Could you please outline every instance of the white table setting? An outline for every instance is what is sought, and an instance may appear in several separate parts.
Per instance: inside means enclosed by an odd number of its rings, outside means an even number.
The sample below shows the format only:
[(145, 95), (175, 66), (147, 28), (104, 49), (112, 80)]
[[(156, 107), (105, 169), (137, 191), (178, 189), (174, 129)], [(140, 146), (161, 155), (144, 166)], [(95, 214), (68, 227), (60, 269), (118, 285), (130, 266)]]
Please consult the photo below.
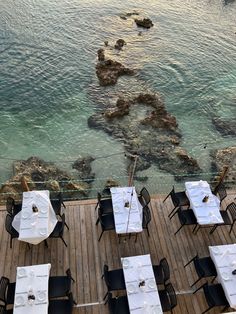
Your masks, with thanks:
[(47, 238), (51, 233), (56, 226), (57, 220), (56, 215), (52, 207), (49, 197), (49, 190), (43, 190), (41, 191), (32, 191), (23, 193), (22, 209), (14, 218), (12, 224), (15, 229), (19, 232), (19, 236), (18, 240), (27, 242), (35, 245), (41, 242)]
[(113, 187), (110, 188), (112, 199), (113, 210), (115, 223), (116, 232), (117, 234), (134, 233), (143, 232), (142, 223), (143, 213), (142, 206), (139, 202), (135, 187)]
[(210, 255), (215, 265), (217, 272), (217, 279), (221, 284), (224, 290), (227, 299), (231, 307), (232, 308), (236, 309), (236, 244), (229, 244), (227, 245), (209, 246)]
[(220, 213), (220, 200), (212, 193), (209, 185), (207, 181), (201, 181), (185, 182), (186, 194), (189, 199), (190, 203), (190, 207), (191, 207), (194, 213), (197, 220), (198, 224), (202, 225), (215, 224), (220, 224), (224, 222)]
[(48, 298), (48, 286), (49, 276), (51, 264), (40, 264), (42, 265), (25, 266), (21, 267), (17, 267), (16, 285), (15, 294), (14, 306), (13, 311), (14, 314), (48, 314), (48, 307), (49, 303)]
[(145, 255), (136, 256), (121, 258), (123, 268), (126, 287), (129, 307), (131, 314), (158, 314), (163, 313), (158, 292), (154, 274), (151, 259), (149, 254)]

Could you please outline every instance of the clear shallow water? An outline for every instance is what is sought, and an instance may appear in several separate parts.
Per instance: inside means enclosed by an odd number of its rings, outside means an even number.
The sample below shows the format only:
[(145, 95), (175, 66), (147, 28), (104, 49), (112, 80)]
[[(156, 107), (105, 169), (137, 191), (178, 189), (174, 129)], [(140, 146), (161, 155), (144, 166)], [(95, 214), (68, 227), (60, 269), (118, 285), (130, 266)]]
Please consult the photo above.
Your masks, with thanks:
[[(123, 145), (100, 131), (88, 129), (87, 118), (104, 103), (115, 101), (117, 95), (122, 93), (128, 95), (133, 92), (149, 90), (159, 92), (164, 97), (167, 109), (176, 116), (183, 136), (182, 144), (200, 164), (204, 171), (208, 172), (210, 164), (209, 151), (217, 147), (223, 147), (235, 144), (235, 138), (230, 137), (224, 138), (214, 128), (211, 121), (212, 116), (222, 117), (226, 119), (236, 117), (236, 2), (232, 2), (225, 6), (221, 0), (203, 1), (129, 1), (128, 5), (125, 1), (63, 1), (1, 0), (0, 5), (0, 148), (0, 178), (2, 183), (12, 172), (11, 159), (24, 159), (34, 155), (57, 162), (67, 169), (71, 164), (62, 161), (74, 160), (80, 155), (106, 156), (115, 153), (121, 153), (112, 157), (96, 160), (93, 164), (97, 177), (126, 176), (124, 152)], [(100, 88), (95, 73), (96, 53), (106, 39), (112, 46), (118, 38), (123, 38), (128, 44), (121, 53), (111, 50), (106, 53), (138, 71), (136, 77), (124, 77), (119, 80), (115, 87)], [(119, 14), (136, 10), (150, 17), (154, 23), (154, 27), (148, 31), (142, 31), (142, 36), (138, 36), (139, 31), (132, 19), (121, 20)], [(154, 177), (149, 183), (154, 186), (161, 172), (154, 166), (142, 174)], [(102, 182), (97, 181), (94, 188)]]

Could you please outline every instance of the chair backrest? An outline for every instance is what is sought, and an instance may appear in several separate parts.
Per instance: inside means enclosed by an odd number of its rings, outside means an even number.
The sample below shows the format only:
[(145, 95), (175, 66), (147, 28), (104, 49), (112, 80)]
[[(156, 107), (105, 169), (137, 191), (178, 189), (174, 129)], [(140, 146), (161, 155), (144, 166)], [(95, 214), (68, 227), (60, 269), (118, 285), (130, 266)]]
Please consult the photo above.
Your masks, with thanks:
[(15, 212), (13, 212), (14, 210), (14, 205), (15, 203), (13, 198), (9, 197), (8, 196), (6, 203), (6, 208), (7, 212), (11, 215)]
[(226, 211), (230, 210), (228, 211), (230, 212), (233, 222), (236, 221), (236, 204), (233, 202), (231, 203), (228, 205), (227, 204)]
[(168, 283), (165, 287), (166, 292), (168, 296), (170, 304), (170, 308), (173, 309), (177, 304), (177, 299), (175, 291), (171, 283)]
[(201, 258), (199, 258), (198, 253), (193, 259), (194, 265), (197, 273), (200, 278), (203, 278), (205, 276), (205, 272), (201, 265)]
[(179, 204), (179, 201), (177, 197), (176, 196), (174, 186), (173, 187), (170, 193), (171, 199), (175, 207), (176, 205), (176, 208)]
[(227, 195), (227, 193), (225, 187), (222, 183), (219, 187), (218, 192), (217, 192), (220, 198), (220, 202), (222, 202), (224, 198), (225, 199)]
[(163, 272), (164, 281), (165, 283), (168, 279), (169, 281), (170, 276), (170, 272), (169, 265), (166, 258), (162, 258), (164, 259), (161, 259), (160, 264), (162, 268)]
[(145, 205), (148, 205), (150, 202), (150, 195), (148, 191), (144, 186), (140, 192), (140, 196), (141, 195), (145, 202)]
[(2, 276), (0, 280), (0, 301), (1, 301), (6, 304), (6, 293), (9, 283), (9, 279), (6, 277)]
[(147, 228), (147, 227), (151, 220), (151, 214), (150, 210), (148, 206), (144, 206), (143, 209), (143, 228)]
[(103, 274), (104, 278), (108, 291), (110, 290), (109, 274), (109, 268), (107, 264), (104, 264), (103, 270)]

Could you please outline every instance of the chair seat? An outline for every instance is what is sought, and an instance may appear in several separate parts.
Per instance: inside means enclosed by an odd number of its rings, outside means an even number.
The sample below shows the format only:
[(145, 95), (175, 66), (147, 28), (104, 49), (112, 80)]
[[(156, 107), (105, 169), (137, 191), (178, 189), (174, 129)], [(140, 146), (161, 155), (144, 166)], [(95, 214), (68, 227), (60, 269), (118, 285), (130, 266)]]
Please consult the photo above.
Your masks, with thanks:
[(130, 314), (129, 306), (127, 298), (127, 296), (121, 296), (117, 298), (113, 298), (108, 301), (109, 302), (109, 306), (110, 314)]
[(119, 269), (115, 270), (109, 271), (108, 275), (109, 285), (111, 290), (125, 290), (126, 288), (124, 276), (123, 269)]
[(59, 221), (58, 221), (54, 229), (50, 235), (49, 237), (59, 237), (63, 231), (63, 222)]
[(193, 260), (196, 271), (199, 277), (203, 277), (202, 276), (206, 277), (217, 276), (217, 272), (214, 264), (211, 258), (209, 256), (207, 257), (203, 257), (199, 259), (195, 259)]
[(112, 213), (113, 211), (112, 199), (110, 198), (106, 198), (108, 199), (102, 199), (100, 202), (100, 206), (102, 209), (102, 213), (105, 214)]
[(160, 299), (163, 312), (166, 312), (171, 310), (171, 307), (168, 294), (167, 293), (165, 290), (160, 290), (158, 291)]
[(162, 267), (159, 265), (153, 265), (153, 269), (156, 282), (156, 284), (164, 284), (164, 277)]
[(224, 224), (231, 225), (231, 223), (232, 223), (229, 215), (227, 211), (223, 210), (221, 210), (220, 213), (224, 221)]
[(105, 215), (102, 215), (100, 218), (102, 226), (107, 230), (110, 230), (115, 229), (115, 225), (114, 216), (113, 214), (109, 214)]
[(181, 224), (187, 224), (185, 225), (192, 224), (197, 224), (197, 220), (194, 213), (191, 209), (187, 209), (189, 210), (184, 210), (178, 211), (178, 216)]
[(13, 283), (9, 283), (7, 291), (7, 304), (14, 304), (15, 290), (16, 284), (15, 282)]
[[(225, 296), (225, 294), (221, 284), (216, 284), (214, 285), (209, 285), (203, 286), (204, 294), (205, 292), (207, 302), (209, 306), (224, 306), (228, 304), (228, 302)], [(211, 303), (212, 302), (214, 303)]]
[(71, 314), (73, 309), (73, 305), (71, 304), (70, 300), (53, 300), (49, 302), (48, 314)]
[(50, 277), (49, 278), (49, 298), (52, 298), (63, 297), (67, 296), (71, 289), (71, 279), (67, 276), (52, 276)]
[(186, 206), (190, 204), (189, 200), (185, 192), (183, 191), (181, 192), (175, 192), (175, 194), (176, 198), (180, 201), (179, 202), (178, 206)]

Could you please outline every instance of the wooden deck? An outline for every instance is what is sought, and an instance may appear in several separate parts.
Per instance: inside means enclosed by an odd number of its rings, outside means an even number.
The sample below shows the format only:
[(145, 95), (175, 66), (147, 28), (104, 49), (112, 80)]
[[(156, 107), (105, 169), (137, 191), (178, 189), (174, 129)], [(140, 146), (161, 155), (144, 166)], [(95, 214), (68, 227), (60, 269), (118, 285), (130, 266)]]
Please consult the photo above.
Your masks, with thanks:
[[(0, 207), (0, 218), (1, 232), (0, 249), (1, 255), (0, 274), (9, 277), (11, 281), (15, 281), (16, 273), (16, 266), (30, 265), (44, 263), (52, 263), (51, 275), (63, 275), (69, 266), (77, 282), (73, 285), (73, 294), (78, 303), (74, 310), (75, 314), (81, 313), (106, 314), (109, 310), (103, 304), (103, 299), (106, 289), (101, 277), (103, 264), (107, 263), (111, 269), (121, 267), (120, 257), (151, 253), (152, 264), (157, 264), (162, 257), (166, 257), (170, 265), (171, 273), (171, 281), (178, 295), (178, 305), (174, 310), (174, 314), (200, 314), (207, 306), (201, 291), (193, 295), (194, 288), (190, 289), (190, 285), (197, 278), (192, 266), (184, 269), (183, 265), (198, 252), (201, 255), (209, 255), (208, 245), (215, 245), (231, 243), (236, 243), (236, 225), (233, 232), (229, 235), (229, 226), (219, 227), (213, 235), (209, 235), (209, 228), (204, 228), (199, 230), (196, 236), (192, 234), (192, 228), (185, 226), (175, 237), (174, 233), (179, 226), (177, 216), (170, 221), (168, 215), (172, 207), (171, 201), (162, 202), (164, 196), (152, 196), (152, 220), (150, 224), (150, 237), (147, 236), (146, 230), (138, 236), (138, 241), (134, 243), (134, 237), (127, 239), (123, 238), (120, 244), (114, 231), (104, 232), (100, 242), (97, 241), (100, 233), (100, 226), (95, 226), (97, 214), (94, 210), (96, 204), (96, 200), (66, 203), (66, 220), (71, 230), (65, 229), (64, 238), (68, 245), (67, 249), (60, 239), (48, 239), (49, 248), (45, 248), (43, 243), (28, 249), (25, 243), (13, 239), (13, 248), (10, 250), (9, 235), (5, 230), (4, 223), (6, 213), (4, 207)], [(223, 208), (231, 201), (235, 194), (231, 193), (223, 203)], [(210, 313), (220, 313), (220, 309), (210, 311)]]

